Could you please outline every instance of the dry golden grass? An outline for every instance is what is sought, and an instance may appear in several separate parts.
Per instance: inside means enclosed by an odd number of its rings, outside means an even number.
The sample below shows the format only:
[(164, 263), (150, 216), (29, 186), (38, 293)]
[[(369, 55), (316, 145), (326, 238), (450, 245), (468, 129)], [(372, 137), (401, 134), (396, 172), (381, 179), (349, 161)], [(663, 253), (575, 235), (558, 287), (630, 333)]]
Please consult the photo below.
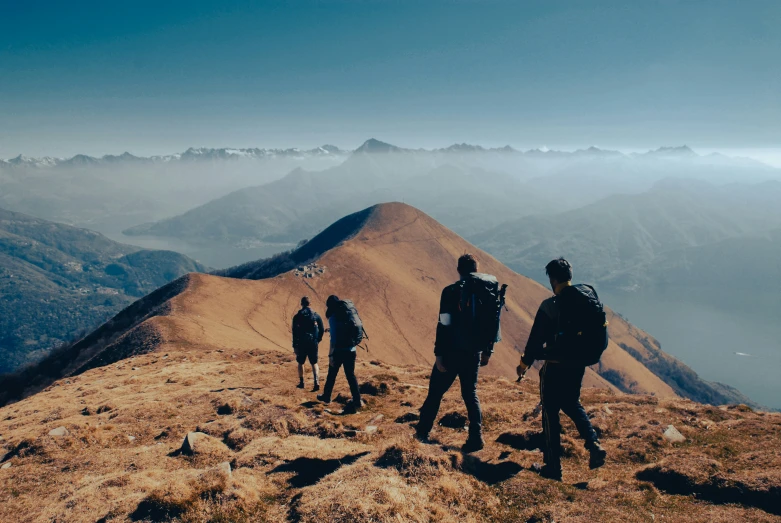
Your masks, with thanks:
[[(500, 377), (481, 377), (480, 394), (485, 410), (486, 449), (467, 457), (458, 452), (466, 432), (437, 426), (432, 434), (436, 443), (425, 445), (413, 440), (411, 423), (394, 421), (415, 412), (425, 398), (426, 368), (359, 362), (357, 372), (362, 383), (387, 383), (385, 393), (367, 397), (367, 406), (356, 415), (340, 415), (338, 403), (325, 406), (314, 401), (314, 394), (296, 389), (296, 368), (289, 356), (256, 350), (252, 357), (227, 351), (195, 353), (170, 349), (166, 359), (150, 354), (64, 380), (44, 392), (0, 410), (0, 443), (10, 468), (0, 469), (0, 521), (41, 522), (86, 522), (171, 521), (190, 522), (275, 521), (647, 521), (665, 519), (695, 521), (779, 521), (779, 505), (781, 416), (738, 408), (714, 408), (683, 400), (619, 394), (611, 390), (588, 389), (583, 400), (610, 454), (604, 469), (588, 471), (586, 454), (571, 422), (564, 423), (564, 483), (545, 481), (529, 469), (542, 458), (535, 448), (541, 426), (539, 418), (526, 417), (538, 400), (535, 382), (516, 384)], [(190, 456), (177, 453), (187, 432), (208, 433), (200, 449)], [(456, 387), (444, 399), (441, 414), (465, 412)], [(661, 433), (671, 423), (687, 437), (686, 443), (670, 445)], [(51, 437), (48, 431), (63, 426), (69, 434)], [(348, 393), (343, 377), (337, 383), (337, 393)], [(233, 468), (230, 475), (217, 467), (226, 460)], [(112, 408), (97, 414), (98, 406), (112, 404)], [(379, 428), (375, 433), (364, 432), (369, 424)]]

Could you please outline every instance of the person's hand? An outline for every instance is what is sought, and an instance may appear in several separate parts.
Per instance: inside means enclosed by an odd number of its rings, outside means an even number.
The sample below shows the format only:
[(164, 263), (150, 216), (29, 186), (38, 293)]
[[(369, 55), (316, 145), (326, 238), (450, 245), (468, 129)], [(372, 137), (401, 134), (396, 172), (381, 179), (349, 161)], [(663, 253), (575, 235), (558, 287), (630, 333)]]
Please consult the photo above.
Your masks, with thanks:
[(435, 366), (439, 372), (444, 373), (448, 372), (447, 371), (447, 370), (443, 363), (443, 358), (440, 356), (436, 356)]
[(516, 370), (519, 380), (520, 381), (525, 375), (529, 367), (530, 366), (526, 365), (523, 361), (520, 361), (519, 365), (517, 366)]
[(480, 366), (484, 366), (488, 365), (491, 355), (491, 354), (487, 352), (483, 352), (481, 355)]

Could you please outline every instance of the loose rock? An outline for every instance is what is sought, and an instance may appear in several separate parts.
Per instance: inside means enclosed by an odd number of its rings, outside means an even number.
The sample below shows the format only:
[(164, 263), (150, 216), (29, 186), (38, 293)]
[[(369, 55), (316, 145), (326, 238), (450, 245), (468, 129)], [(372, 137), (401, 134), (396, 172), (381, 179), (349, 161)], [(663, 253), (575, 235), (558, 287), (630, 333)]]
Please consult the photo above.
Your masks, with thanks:
[(666, 440), (672, 443), (682, 443), (686, 441), (686, 439), (673, 425), (669, 425), (667, 429), (664, 431), (663, 436)]
[(61, 437), (65, 436), (69, 434), (68, 430), (63, 426), (50, 430), (48, 434), (53, 437)]
[(228, 477), (232, 476), (232, 472), (231, 468), (230, 463), (226, 461), (219, 464), (217, 467), (218, 470), (225, 473)]

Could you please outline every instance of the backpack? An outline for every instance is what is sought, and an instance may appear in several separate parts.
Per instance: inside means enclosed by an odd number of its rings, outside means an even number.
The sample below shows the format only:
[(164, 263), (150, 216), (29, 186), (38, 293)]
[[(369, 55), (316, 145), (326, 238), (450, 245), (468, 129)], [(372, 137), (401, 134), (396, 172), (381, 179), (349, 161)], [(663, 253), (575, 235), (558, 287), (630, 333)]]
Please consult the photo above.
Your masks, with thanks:
[(354, 303), (350, 300), (341, 300), (333, 306), (333, 315), (339, 323), (337, 334), (336, 346), (339, 348), (349, 348), (356, 347), (365, 338), (367, 338), (365, 330)]
[(598, 363), (608, 344), (608, 323), (604, 309), (595, 289), (591, 285), (577, 284), (566, 289), (555, 298), (559, 309), (559, 331), (556, 337), (556, 351), (563, 361), (574, 361), (589, 366)]
[(295, 316), (293, 320), (293, 343), (294, 347), (310, 347), (318, 343), (320, 332), (314, 313), (310, 309), (306, 308), (299, 311)]
[(501, 340), (500, 321), (502, 309), (505, 305), (505, 296), (507, 285), (500, 285), (495, 276), (479, 273), (472, 273), (469, 277), (459, 282), (460, 290), (457, 325), (460, 331), (455, 341), (462, 345), (461, 349), (470, 349), (476, 352), (486, 350), (495, 343)]

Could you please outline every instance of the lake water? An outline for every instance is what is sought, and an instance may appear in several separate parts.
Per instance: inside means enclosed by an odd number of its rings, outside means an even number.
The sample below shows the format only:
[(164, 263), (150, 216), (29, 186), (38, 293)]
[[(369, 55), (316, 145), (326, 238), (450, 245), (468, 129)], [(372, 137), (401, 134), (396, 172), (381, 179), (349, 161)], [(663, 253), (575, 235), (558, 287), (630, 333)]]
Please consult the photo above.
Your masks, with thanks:
[(606, 305), (623, 315), (629, 322), (646, 331), (660, 342), (663, 350), (687, 364), (704, 379), (723, 383), (735, 387), (758, 403), (781, 410), (781, 322), (760, 321), (750, 317), (729, 313), (704, 304), (688, 303), (664, 294), (640, 294), (600, 290), (600, 296)]

